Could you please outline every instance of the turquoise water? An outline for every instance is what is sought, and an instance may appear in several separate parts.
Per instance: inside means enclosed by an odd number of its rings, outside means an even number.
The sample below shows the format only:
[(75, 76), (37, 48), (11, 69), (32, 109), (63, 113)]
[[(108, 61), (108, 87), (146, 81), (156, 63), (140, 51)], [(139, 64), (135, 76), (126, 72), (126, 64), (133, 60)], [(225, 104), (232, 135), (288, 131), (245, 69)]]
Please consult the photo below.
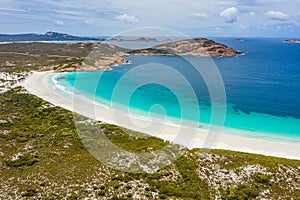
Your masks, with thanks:
[[(58, 76), (58, 84), (71, 89), (75, 88), (80, 93), (115, 109), (132, 108), (131, 111), (143, 116), (152, 113), (162, 116), (199, 122), (203, 124), (210, 124), (221, 125), (222, 120), (212, 121), (212, 106), (226, 109), (226, 115), (224, 123), (225, 127), (244, 130), (256, 133), (255, 137), (266, 137), (266, 135), (271, 139), (280, 138), (300, 143), (300, 83), (300, 67), (298, 59), (300, 58), (300, 44), (281, 43), (282, 39), (257, 39), (245, 38), (246, 42), (240, 43), (235, 43), (228, 39), (221, 38), (217, 40), (248, 53), (245, 55), (232, 58), (216, 58), (214, 61), (223, 79), (227, 98), (226, 104), (212, 101), (208, 88), (204, 80), (184, 58), (173, 56), (141, 56), (127, 57), (133, 64), (116, 66), (113, 71), (101, 72), (90, 72), (66, 73)], [(205, 65), (207, 58), (188, 57), (195, 63)], [(215, 117), (221, 119), (223, 115), (214, 113)], [(179, 78), (184, 77), (185, 82)], [(169, 66), (166, 70), (163, 66)]]

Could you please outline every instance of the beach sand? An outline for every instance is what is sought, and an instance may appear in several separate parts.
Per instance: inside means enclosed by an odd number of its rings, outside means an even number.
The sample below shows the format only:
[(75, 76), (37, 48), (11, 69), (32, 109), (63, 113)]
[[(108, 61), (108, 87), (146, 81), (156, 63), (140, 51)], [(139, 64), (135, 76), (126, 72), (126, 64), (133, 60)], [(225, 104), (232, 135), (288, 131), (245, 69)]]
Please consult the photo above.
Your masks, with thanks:
[(183, 124), (173, 124), (160, 119), (154, 119), (151, 121), (146, 117), (145, 119), (132, 116), (129, 117), (128, 114), (119, 110), (113, 110), (108, 107), (95, 102), (82, 95), (70, 91), (68, 92), (62, 91), (62, 89), (54, 85), (47, 84), (45, 79), (51, 72), (34, 72), (20, 85), (26, 88), (29, 92), (57, 106), (59, 106), (90, 118), (101, 121), (106, 123), (113, 124), (161, 138), (165, 140), (179, 144), (189, 148), (207, 148), (231, 150), (265, 155), (300, 160), (300, 144), (296, 144), (291, 142), (285, 142), (269, 141), (261, 139), (256, 139), (244, 137), (240, 137), (237, 135), (247, 135), (247, 131), (246, 131), (216, 127), (211, 126), (210, 130), (188, 127)]

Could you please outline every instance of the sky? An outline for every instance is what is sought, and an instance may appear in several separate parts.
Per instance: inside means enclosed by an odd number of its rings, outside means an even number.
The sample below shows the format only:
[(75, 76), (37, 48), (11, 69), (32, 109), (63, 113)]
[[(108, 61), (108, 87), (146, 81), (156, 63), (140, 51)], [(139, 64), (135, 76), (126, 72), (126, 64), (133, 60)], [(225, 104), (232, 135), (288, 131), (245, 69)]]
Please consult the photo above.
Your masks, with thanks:
[(0, 0), (0, 33), (44, 33), (48, 31), (55, 31), (74, 35), (87, 36), (107, 36), (116, 35), (123, 31), (136, 28), (151, 27), (158, 27), (170, 29), (178, 31), (190, 36), (233, 37), (294, 37), (300, 38), (300, 0), (204, 0), (107, 0), (16, 0)]

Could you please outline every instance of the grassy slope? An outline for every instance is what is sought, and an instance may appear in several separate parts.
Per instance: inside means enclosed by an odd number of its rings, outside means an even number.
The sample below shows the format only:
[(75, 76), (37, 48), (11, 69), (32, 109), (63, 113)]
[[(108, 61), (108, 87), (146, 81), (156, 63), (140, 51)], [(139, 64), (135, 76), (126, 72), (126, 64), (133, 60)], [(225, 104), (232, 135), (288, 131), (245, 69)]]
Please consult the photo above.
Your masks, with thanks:
[[(115, 199), (130, 198), (135, 194), (151, 199), (155, 197), (166, 198), (170, 197), (184, 199), (207, 199), (222, 195), (224, 199), (249, 199), (256, 197), (278, 198), (280, 197), (297, 199), (300, 195), (299, 184), (299, 171), (300, 161), (296, 161), (250, 154), (219, 150), (214, 150), (208, 153), (197, 150), (188, 151), (174, 163), (153, 174), (140, 174), (124, 173), (105, 166), (95, 159), (85, 148), (76, 132), (73, 122), (73, 113), (59, 107), (55, 107), (32, 95), (24, 93), (23, 89), (18, 87), (0, 95), (1, 106), (0, 153), (0, 166), (1, 170), (0, 181), (1, 189), (0, 198), (40, 197), (57, 199), (66, 198), (81, 198), (86, 197)], [(117, 145), (129, 151), (136, 152), (148, 151), (149, 147), (157, 149), (166, 145), (167, 143), (157, 138), (149, 137), (137, 137), (128, 134), (118, 127), (106, 124), (98, 124), (106, 130), (105, 134)], [(257, 167), (247, 175), (244, 167)], [(23, 155), (14, 160), (12, 158), (19, 154)], [(270, 191), (263, 196), (263, 191)], [(235, 181), (229, 180), (235, 177)]]
[[(3, 71), (9, 72), (29, 70), (40, 69), (38, 68), (49, 66), (56, 66), (55, 69), (60, 68), (65, 64), (71, 65), (76, 64), (80, 64), (87, 58), (91, 59), (94, 56), (101, 60), (101, 56), (110, 56), (118, 52), (126, 51), (127, 50), (117, 47), (113, 47), (103, 43), (97, 43), (97, 45), (93, 45), (93, 43), (79, 43), (63, 44), (41, 43), (35, 42), (33, 43), (20, 43), (0, 44), (0, 72)], [(93, 52), (93, 54), (89, 53)]]

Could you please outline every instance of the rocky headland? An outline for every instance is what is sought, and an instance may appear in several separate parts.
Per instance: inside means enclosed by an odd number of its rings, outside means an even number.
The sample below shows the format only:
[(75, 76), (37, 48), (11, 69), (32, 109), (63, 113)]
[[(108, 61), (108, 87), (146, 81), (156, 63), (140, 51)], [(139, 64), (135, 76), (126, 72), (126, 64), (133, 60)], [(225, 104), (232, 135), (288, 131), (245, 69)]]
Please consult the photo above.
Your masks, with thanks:
[(136, 55), (158, 55), (156, 54), (165, 55), (175, 55), (186, 56), (209, 57), (233, 57), (244, 53), (240, 51), (229, 47), (223, 44), (204, 38), (194, 38), (196, 39), (191, 39), (176, 41), (160, 45), (154, 46), (153, 48), (149, 48), (140, 50), (134, 50), (129, 52), (129, 54)]

